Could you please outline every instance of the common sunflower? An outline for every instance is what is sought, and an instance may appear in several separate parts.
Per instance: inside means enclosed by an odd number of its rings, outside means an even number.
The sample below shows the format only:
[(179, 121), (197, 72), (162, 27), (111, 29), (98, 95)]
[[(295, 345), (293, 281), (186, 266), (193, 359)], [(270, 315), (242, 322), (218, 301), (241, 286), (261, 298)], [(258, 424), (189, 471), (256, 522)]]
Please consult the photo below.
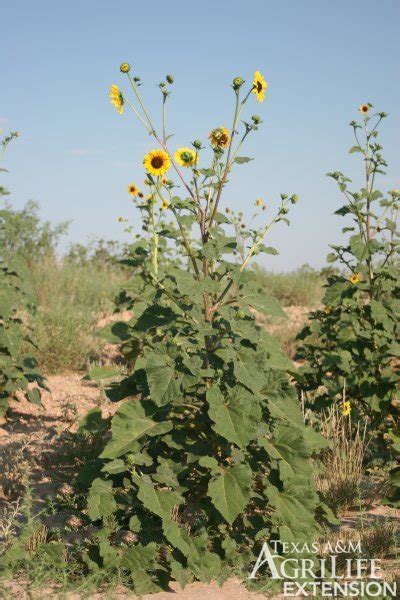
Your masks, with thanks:
[(219, 127), (212, 130), (209, 135), (209, 138), (212, 146), (220, 148), (223, 148), (229, 145), (230, 139), (230, 134), (227, 128), (223, 127)]
[(265, 94), (266, 88), (267, 90), (268, 85), (262, 74), (258, 71), (257, 70), (254, 74), (253, 83), (253, 92), (256, 96), (258, 102), (260, 102), (260, 103), (264, 101)]
[(181, 147), (175, 152), (174, 157), (176, 162), (183, 167), (191, 167), (195, 165), (197, 161), (198, 157), (196, 153), (191, 149), (186, 147)]
[(369, 107), (370, 108), (368, 104), (362, 104), (359, 106), (359, 110), (363, 115), (367, 115), (369, 111)]
[(118, 113), (121, 114), (123, 113), (123, 109), (124, 101), (123, 96), (117, 85), (112, 84), (114, 85), (111, 85), (109, 97), (111, 102), (115, 107), (116, 108)]
[(143, 163), (147, 172), (155, 176), (161, 176), (165, 174), (170, 167), (171, 161), (170, 156), (164, 150), (160, 149), (156, 149), (149, 152), (144, 158)]
[(351, 283), (354, 285), (358, 284), (360, 281), (360, 277), (358, 273), (355, 273), (349, 278)]
[(129, 184), (127, 190), (128, 188), (128, 193), (132, 196), (138, 196), (139, 194), (139, 190), (135, 184)]

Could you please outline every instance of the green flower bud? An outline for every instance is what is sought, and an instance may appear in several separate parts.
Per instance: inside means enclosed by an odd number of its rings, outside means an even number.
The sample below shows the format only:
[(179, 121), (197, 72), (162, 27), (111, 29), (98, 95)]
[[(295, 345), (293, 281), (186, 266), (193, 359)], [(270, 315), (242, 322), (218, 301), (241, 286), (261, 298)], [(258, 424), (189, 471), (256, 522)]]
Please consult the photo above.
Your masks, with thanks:
[(169, 75), (166, 76), (166, 79), (169, 84), (173, 84), (174, 82), (173, 76), (169, 74)]
[(159, 86), (161, 89), (166, 87), (166, 83), (164, 82), (160, 82)]
[(233, 81), (233, 87), (235, 91), (239, 90), (242, 85), (243, 85), (244, 81), (242, 77), (236, 77)]
[(129, 63), (122, 63), (120, 66), (120, 71), (123, 73), (129, 73), (131, 69)]
[(294, 194), (291, 198), (291, 202), (292, 204), (296, 204), (298, 202), (298, 198), (297, 194)]
[(286, 200), (288, 197), (288, 195), (286, 194), (281, 194), (280, 196), (282, 200)]
[(284, 207), (283, 206), (280, 210), (280, 213), (284, 215), (288, 213), (289, 212), (288, 208)]
[(202, 144), (200, 140), (197, 139), (193, 141), (192, 145), (198, 150), (200, 150), (202, 148)]
[(140, 82), (140, 77), (135, 76), (133, 79), (135, 83), (136, 81), (136, 83)]
[(251, 118), (252, 120), (255, 124), (259, 124), (261, 122), (261, 118), (257, 115), (253, 115)]

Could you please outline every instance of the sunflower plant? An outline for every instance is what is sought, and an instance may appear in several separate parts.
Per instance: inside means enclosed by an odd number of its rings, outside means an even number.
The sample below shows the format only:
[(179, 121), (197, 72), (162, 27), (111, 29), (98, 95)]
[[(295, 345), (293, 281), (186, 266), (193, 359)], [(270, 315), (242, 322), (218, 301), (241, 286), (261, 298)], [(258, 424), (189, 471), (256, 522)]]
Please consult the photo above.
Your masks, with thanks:
[[(22, 317), (23, 312), (30, 308), (29, 296), (23, 280), (27, 278), (27, 267), (23, 259), (17, 256), (9, 258), (5, 240), (5, 221), (0, 216), (0, 418), (4, 417), (9, 407), (9, 399), (18, 399), (17, 392), (23, 393), (28, 400), (35, 403), (41, 403), (40, 387), (45, 387), (44, 379), (37, 370), (34, 355), (24, 353), (25, 349), (33, 351), (34, 347), (27, 333), (27, 329)], [(12, 132), (1, 140), (1, 152), (4, 152), (9, 143), (19, 136), (18, 132)], [(6, 188), (0, 186), (0, 197), (9, 194)], [(34, 387), (30, 386), (31, 383), (37, 383)]]
[(377, 178), (385, 173), (386, 163), (382, 153), (382, 146), (377, 142), (379, 127), (387, 115), (382, 112), (373, 114), (373, 105), (364, 103), (359, 109), (362, 116), (361, 122), (354, 121), (350, 123), (356, 142), (349, 152), (358, 155), (362, 161), (363, 185), (359, 191), (353, 191), (351, 180), (338, 171), (327, 174), (336, 182), (345, 202), (335, 213), (351, 221), (342, 229), (345, 239), (341, 244), (333, 245), (327, 259), (329, 263), (335, 263), (340, 267), (328, 279), (322, 309), (310, 313), (310, 322), (299, 335), (301, 345), (297, 358), (307, 364), (301, 371), (300, 384), (308, 391), (313, 391), (310, 407), (318, 410), (340, 398), (345, 387), (354, 419), (367, 418), (376, 442), (374, 449), (381, 456), (392, 458), (400, 451), (399, 406), (398, 396), (400, 347), (399, 342), (400, 287), (399, 272), (399, 232), (397, 222), (400, 194), (396, 189), (384, 194), (376, 188)]
[[(130, 369), (126, 377), (108, 389), (109, 398), (122, 402), (106, 430), (99, 425), (105, 443), (101, 454), (92, 466), (88, 490), (87, 514), (93, 521), (104, 524), (97, 550), (92, 546), (88, 564), (127, 568), (137, 594), (158, 590), (173, 578), (183, 585), (194, 579), (223, 581), (232, 571), (247, 575), (264, 539), (309, 540), (318, 532), (316, 514), (324, 510), (314, 489), (310, 458), (322, 439), (304, 424), (295, 389), (287, 376), (293, 366), (269, 333), (257, 325), (256, 312), (285, 318), (279, 304), (262, 290), (248, 264), (258, 253), (276, 254), (276, 250), (264, 244), (266, 235), (277, 223), (288, 223), (287, 213), (298, 197), (282, 194), (276, 210), (261, 227), (237, 222), (239, 217), (222, 209), (222, 197), (232, 169), (251, 160), (240, 153), (246, 138), (258, 130), (262, 122), (260, 116), (244, 117), (245, 110), (252, 100), (263, 101), (267, 84), (258, 71), (248, 87), (240, 76), (232, 82), (234, 106), (232, 127), (218, 126), (210, 131), (207, 145), (198, 139), (172, 150), (166, 128), (166, 105), (174, 81), (170, 75), (160, 85), (162, 104), (162, 125), (159, 133), (140, 93), (139, 82), (125, 63), (120, 67), (132, 88), (134, 103), (113, 86), (110, 99), (120, 113), (127, 105), (156, 142), (143, 159), (146, 193), (139, 197), (139, 185), (133, 188), (135, 202), (142, 214), (143, 234), (133, 245), (127, 263), (137, 270), (132, 284), (123, 293), (121, 302), (134, 310), (129, 323), (114, 323), (108, 331), (110, 341), (119, 342)], [(131, 542), (123, 548), (111, 543), (117, 531), (131, 534)], [(258, 203), (258, 216), (269, 216)]]

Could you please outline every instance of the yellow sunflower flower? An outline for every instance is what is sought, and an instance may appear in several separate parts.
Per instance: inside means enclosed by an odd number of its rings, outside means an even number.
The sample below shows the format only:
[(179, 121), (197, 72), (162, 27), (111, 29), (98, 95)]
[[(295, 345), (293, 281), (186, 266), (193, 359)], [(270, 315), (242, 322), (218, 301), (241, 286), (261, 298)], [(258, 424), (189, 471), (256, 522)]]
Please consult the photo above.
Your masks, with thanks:
[(345, 401), (343, 404), (343, 416), (349, 416), (351, 412), (351, 405), (350, 401)]
[(363, 115), (367, 115), (369, 111), (369, 107), (370, 108), (368, 104), (362, 104), (359, 106), (359, 110)]
[(349, 279), (352, 284), (355, 285), (359, 283), (360, 281), (360, 277), (358, 273), (355, 273), (351, 275)]
[(253, 92), (256, 96), (258, 102), (260, 102), (260, 103), (264, 101), (265, 94), (266, 88), (267, 90), (268, 85), (262, 74), (258, 71), (257, 70), (254, 74), (253, 83)]
[(170, 168), (171, 160), (168, 154), (164, 150), (160, 149), (156, 149), (151, 151), (145, 156), (143, 161), (146, 171), (151, 174), (155, 176), (161, 176), (165, 174), (168, 170)]
[(178, 148), (179, 149), (175, 152), (174, 157), (176, 162), (183, 167), (191, 167), (195, 165), (197, 161), (198, 157), (196, 153), (191, 149), (186, 147)]
[(212, 130), (209, 135), (209, 138), (212, 146), (220, 148), (223, 148), (229, 145), (230, 139), (230, 134), (227, 128), (223, 127), (219, 127)]
[(111, 102), (115, 107), (116, 108), (118, 113), (121, 114), (123, 113), (123, 107), (124, 101), (123, 96), (121, 92), (117, 86), (113, 84), (110, 89), (110, 92), (109, 97)]
[(139, 190), (135, 184), (129, 184), (127, 190), (128, 188), (128, 193), (132, 196), (138, 196), (139, 194)]
[(169, 202), (167, 200), (163, 199), (161, 204), (161, 208), (163, 211), (167, 210), (169, 206)]
[(263, 206), (263, 202), (262, 198), (258, 198), (256, 201), (255, 205), (258, 207), (259, 207)]

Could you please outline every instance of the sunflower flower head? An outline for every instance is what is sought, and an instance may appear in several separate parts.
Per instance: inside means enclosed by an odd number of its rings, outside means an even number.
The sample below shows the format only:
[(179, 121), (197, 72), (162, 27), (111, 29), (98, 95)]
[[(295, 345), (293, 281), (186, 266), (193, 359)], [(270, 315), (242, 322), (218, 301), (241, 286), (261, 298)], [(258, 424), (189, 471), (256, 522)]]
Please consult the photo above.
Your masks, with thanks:
[(109, 97), (111, 102), (115, 107), (116, 108), (118, 113), (121, 114), (123, 113), (124, 98), (121, 92), (117, 86), (113, 84), (114, 85), (111, 85)]
[(154, 149), (147, 154), (144, 158), (144, 166), (147, 172), (152, 175), (157, 176), (163, 176), (167, 172), (170, 167), (171, 161), (170, 157), (167, 152), (161, 149)]
[(219, 127), (212, 130), (209, 135), (209, 138), (212, 146), (222, 149), (229, 145), (230, 141), (230, 134), (227, 128), (223, 127)]
[(175, 161), (183, 167), (191, 167), (195, 165), (197, 161), (197, 154), (192, 149), (185, 147), (181, 148), (178, 148), (174, 155)]
[(362, 104), (359, 106), (359, 110), (365, 117), (368, 114), (370, 107), (368, 104)]
[(139, 190), (135, 184), (129, 184), (127, 189), (129, 194), (134, 197), (139, 195)]
[(345, 401), (343, 404), (343, 416), (349, 416), (351, 412), (351, 405), (350, 401)]
[(262, 198), (258, 198), (256, 201), (255, 205), (258, 207), (259, 207), (263, 206), (263, 202)]
[(163, 211), (167, 210), (169, 206), (169, 202), (167, 200), (163, 199), (161, 204), (161, 208)]
[(355, 273), (351, 275), (349, 279), (350, 281), (353, 285), (357, 285), (360, 281), (360, 275), (357, 273)]
[(122, 63), (120, 66), (120, 71), (123, 73), (129, 73), (131, 69), (129, 63)]
[(265, 97), (265, 93), (268, 85), (262, 74), (258, 71), (255, 71), (253, 79), (253, 87), (252, 91), (256, 96), (258, 102), (263, 102)]

